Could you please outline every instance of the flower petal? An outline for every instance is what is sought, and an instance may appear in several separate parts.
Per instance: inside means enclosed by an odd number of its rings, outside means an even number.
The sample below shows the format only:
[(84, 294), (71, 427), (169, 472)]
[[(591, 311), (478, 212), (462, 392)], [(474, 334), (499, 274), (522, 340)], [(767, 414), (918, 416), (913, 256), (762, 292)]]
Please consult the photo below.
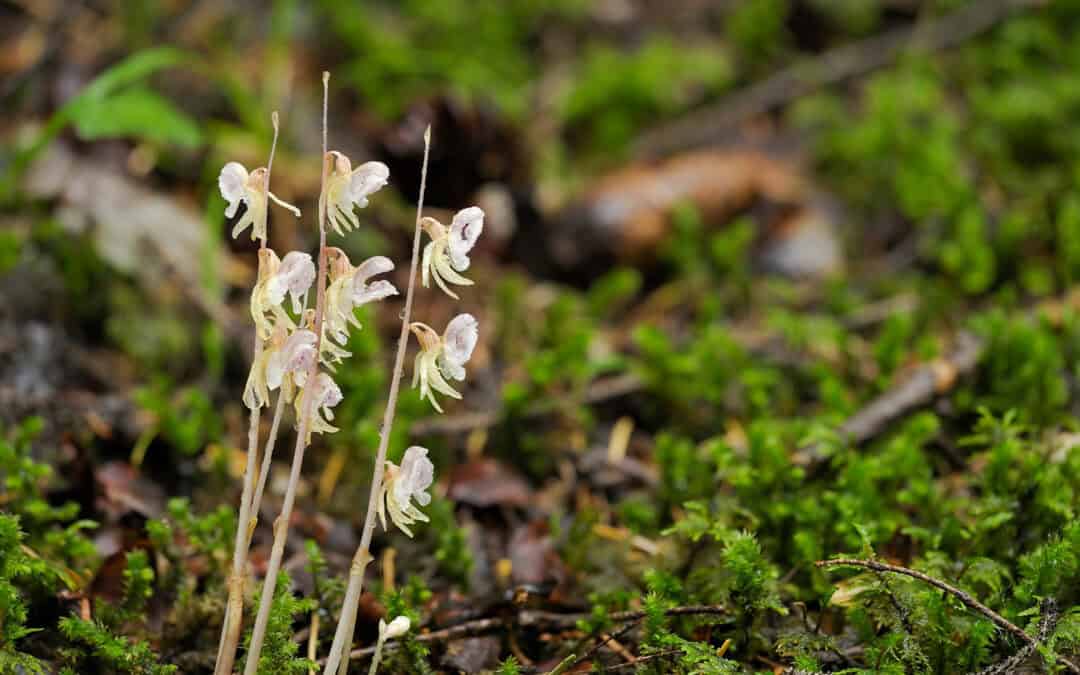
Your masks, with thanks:
[[(245, 185), (248, 178), (248, 171), (239, 163), (234, 161), (226, 163), (219, 174), (218, 183), (219, 189), (223, 198), (229, 203), (229, 207), (235, 215), (236, 206), (245, 196)], [(231, 216), (227, 210), (226, 215)]]
[(350, 197), (357, 206), (363, 207), (367, 205), (367, 197), (380, 189), (387, 184), (389, 177), (389, 170), (387, 166), (380, 162), (373, 161), (364, 163), (355, 169), (352, 173), (349, 186)]
[(465, 313), (457, 316), (448, 323), (443, 339), (444, 343), (443, 354), (447, 361), (460, 366), (467, 362), (471, 357), (478, 339), (478, 321), (470, 314)]
[(474, 246), (482, 231), (485, 214), (479, 207), (473, 206), (460, 211), (454, 216), (450, 228), (448, 249), (451, 261), (457, 271), (465, 271), (469, 265), (468, 253)]

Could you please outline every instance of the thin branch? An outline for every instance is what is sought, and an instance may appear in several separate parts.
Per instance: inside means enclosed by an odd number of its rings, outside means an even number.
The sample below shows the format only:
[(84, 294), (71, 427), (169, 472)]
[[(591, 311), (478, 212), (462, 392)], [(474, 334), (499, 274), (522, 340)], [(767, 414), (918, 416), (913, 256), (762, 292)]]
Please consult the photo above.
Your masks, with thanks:
[(386, 408), (383, 417), (366, 515), (360, 543), (352, 561), (347, 589), (338, 625), (323, 675), (346, 674), (350, 658), (344, 658), (351, 646), (365, 569), (370, 560), (370, 545), (373, 535), (378, 502), (380, 495), (389, 440), (393, 424), (409, 335), (409, 326), (420, 254), (421, 222), (426, 187), (431, 138), (431, 128), (429, 124), (424, 134), (425, 146), (416, 214), (410, 271), (404, 308), (401, 315), (402, 321)]
[[(447, 642), (481, 635), (514, 627), (546, 630), (575, 628), (580, 620), (590, 618), (588, 613), (559, 613), (536, 610), (522, 610), (515, 615), (504, 617), (491, 617), (469, 621), (446, 628), (417, 635), (415, 639), (422, 643)], [(728, 610), (722, 605), (692, 605), (672, 608), (665, 611), (665, 616), (728, 615)], [(609, 617), (612, 623), (637, 622), (645, 618), (645, 611), (624, 611), (612, 613)], [(369, 657), (374, 653), (374, 646), (350, 651), (350, 659), (357, 659)], [(396, 641), (387, 641), (385, 648), (390, 648), (401, 643)]]
[(323, 136), (322, 177), (318, 219), (320, 245), (318, 263), (316, 306), (313, 331), (316, 337), (314, 351), (315, 355), (305, 381), (307, 385), (303, 389), (292, 465), (281, 511), (274, 524), (274, 539), (263, 585), (259, 608), (252, 634), (244, 671), (244, 675), (257, 675), (261, 650), (265, 637), (276, 588), (276, 583), (283, 557), (293, 507), (299, 482), (313, 411), (313, 392), (319, 371), (325, 303), (327, 267), (326, 224), (327, 213), (326, 190), (330, 160), (327, 151), (327, 117), (329, 72), (323, 72)]
[(1047, 0), (977, 0), (933, 22), (895, 29), (855, 43), (833, 49), (811, 60), (796, 64), (744, 89), (737, 91), (714, 104), (699, 109), (675, 121), (645, 134), (635, 148), (637, 155), (660, 156), (716, 142), (728, 134), (738, 131), (739, 125), (748, 119), (785, 105), (827, 86), (869, 73), (891, 64), (910, 49), (928, 52), (939, 51), (958, 45), (984, 32), (1019, 11), (1041, 8)]
[[(248, 524), (251, 519), (256, 480), (261, 406), (256, 406), (250, 410), (247, 454), (240, 505), (238, 510), (237, 531), (235, 537), (232, 565), (227, 584), (227, 598), (226, 609), (215, 667), (215, 675), (228, 675), (232, 673), (243, 620), (243, 600), (247, 560), (250, 544), (250, 529)], [(272, 114), (273, 135), (264, 186), (266, 193), (270, 195), (270, 181), (279, 132), (279, 115), (275, 110)], [(258, 360), (264, 347), (257, 326), (254, 332), (253, 360)], [(266, 219), (270, 208), (265, 208), (262, 217), (262, 231), (266, 233)], [(261, 237), (260, 242), (260, 251), (266, 247), (266, 237)]]
[[(862, 444), (874, 438), (887, 429), (890, 425), (910, 412), (931, 402), (934, 398), (951, 390), (958, 380), (974, 371), (985, 350), (985, 343), (973, 334), (962, 331), (957, 337), (952, 350), (944, 356), (915, 368), (909, 375), (895, 385), (872, 400), (842, 424), (838, 430), (839, 437), (857, 445)], [(821, 444), (813, 444), (800, 449), (793, 457), (793, 462), (803, 465), (819, 464), (826, 459)]]
[[(850, 559), (843, 558), (818, 561), (815, 566), (822, 567), (848, 566), (864, 568), (880, 572), (889, 572), (908, 576), (926, 583), (955, 597), (969, 609), (984, 616), (1000, 628), (1016, 637), (1029, 646), (1038, 647), (1039, 641), (964, 591), (942, 581), (912, 569), (871, 560)], [(1058, 659), (1071, 672), (1080, 674), (1080, 668), (1064, 657), (1059, 655)]]
[[(1029, 643), (1025, 645), (1013, 655), (976, 673), (975, 675), (1006, 675), (1017, 672), (1020, 667), (1036, 650), (1036, 644)], [(1037, 638), (1039, 642), (1045, 642), (1051, 638), (1057, 625), (1060, 616), (1057, 611), (1056, 602), (1053, 598), (1045, 598), (1040, 607), (1041, 613)]]

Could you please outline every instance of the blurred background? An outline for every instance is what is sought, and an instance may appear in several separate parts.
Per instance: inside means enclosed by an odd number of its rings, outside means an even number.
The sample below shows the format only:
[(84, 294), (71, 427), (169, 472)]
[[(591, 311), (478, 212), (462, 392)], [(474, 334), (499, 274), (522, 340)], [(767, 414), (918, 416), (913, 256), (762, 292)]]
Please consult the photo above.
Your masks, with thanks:
[[(38, 520), (10, 494), (32, 543), (77, 577), (64, 590), (46, 589), (31, 606), (36, 625), (47, 625), (87, 600), (118, 598), (130, 551), (151, 550), (160, 562), (149, 627), (173, 627), (152, 646), (184, 673), (207, 670), (220, 618), (215, 600), (229, 555), (246, 419), (240, 399), (250, 358), (248, 296), (256, 271), (255, 243), (231, 238), (215, 180), (223, 163), (266, 164), (274, 109), (282, 116), (271, 189), (305, 211), (302, 220), (272, 209), (269, 244), (279, 252), (316, 247), (322, 70), (330, 70), (329, 147), (390, 166), (391, 182), (360, 215), (365, 227), (336, 242), (355, 260), (381, 253), (398, 262), (395, 285), (404, 288), (425, 125), (434, 128), (426, 212), (442, 219), (474, 203), (488, 213), (468, 287), (456, 306), (434, 291), (419, 292), (414, 317), (437, 327), (460, 310), (477, 315), (482, 333), (463, 398), (439, 417), (410, 390), (402, 399), (391, 456), (415, 441), (431, 447), (439, 478), (430, 526), (414, 542), (380, 534), (377, 547), (398, 549), (397, 586), (416, 574), (423, 589), (393, 597), (446, 623), (466, 597), (477, 607), (500, 607), (509, 589), (525, 589), (543, 605), (581, 609), (582, 597), (630, 608), (657, 556), (669, 556), (674, 576), (691, 578), (698, 562), (669, 550), (660, 533), (684, 516), (686, 502), (723, 496), (726, 527), (755, 531), (774, 570), (802, 590), (783, 589), (783, 602), (816, 602), (829, 583), (801, 565), (870, 543), (902, 561), (951, 546), (939, 507), (825, 500), (799, 453), (921, 365), (942, 358), (960, 377), (940, 381), (934, 429), (907, 430), (933, 458), (880, 460), (857, 489), (890, 494), (888, 478), (925, 461), (930, 504), (942, 504), (970, 468), (963, 444), (978, 416), (1014, 410), (1030, 429), (1065, 433), (1075, 407), (1075, 338), (1067, 294), (1080, 271), (1080, 3), (1070, 0), (468, 0), (212, 2), (0, 1), (0, 414), (13, 463), (23, 448), (53, 473), (8, 492), (76, 510)], [(361, 310), (365, 329), (351, 337), (335, 434), (317, 440), (307, 459), (288, 566), (299, 591), (333, 622), (333, 594), (311, 579), (341, 573), (357, 542), (397, 327), (399, 302)], [(557, 648), (533, 639), (525, 646), (497, 641), (426, 657), (450, 672), (476, 672), (509, 655), (539, 664), (559, 661)], [(264, 565), (287, 463), (281, 461), (252, 555)], [(1031, 529), (1032, 545), (1076, 514), (1071, 486)], [(785, 662), (771, 634), (741, 643), (743, 663)], [(60, 547), (45, 534), (76, 514), (99, 524)], [(979, 335), (981, 368), (949, 362), (958, 338)], [(360, 633), (373, 636), (379, 594), (395, 590), (394, 571), (376, 589)], [(166, 585), (163, 558), (182, 565), (192, 598)], [(46, 634), (19, 643), (40, 656), (53, 650)], [(312, 540), (328, 563), (312, 572), (304, 540)], [(1038, 307), (1057, 322), (1029, 322)], [(187, 534), (170, 539), (155, 522)]]

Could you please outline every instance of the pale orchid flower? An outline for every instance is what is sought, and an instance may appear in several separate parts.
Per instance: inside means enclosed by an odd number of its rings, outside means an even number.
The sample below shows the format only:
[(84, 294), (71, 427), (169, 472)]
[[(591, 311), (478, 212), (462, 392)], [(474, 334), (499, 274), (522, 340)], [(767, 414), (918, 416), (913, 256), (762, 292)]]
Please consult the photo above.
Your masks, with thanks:
[(259, 251), (259, 276), (251, 296), (251, 313), (261, 337), (267, 338), (276, 324), (283, 324), (290, 328), (294, 325), (281, 306), (285, 299), (286, 295), (290, 296), (294, 313), (300, 314), (306, 304), (308, 293), (316, 277), (316, 270), (310, 254), (294, 251), (289, 253), (280, 261), (272, 249), (264, 248)]
[(475, 283), (460, 274), (469, 268), (470, 262), (468, 254), (474, 246), (483, 229), (484, 213), (479, 207), (474, 206), (459, 211), (453, 218), (449, 229), (434, 218), (426, 217), (421, 220), (421, 225), (431, 238), (423, 251), (422, 266), (422, 285), (427, 288), (432, 277), (438, 286), (452, 298), (458, 299), (457, 295), (446, 286), (447, 282), (458, 285), (471, 285)]
[(267, 169), (263, 167), (258, 168), (249, 173), (242, 164), (234, 161), (226, 163), (219, 174), (218, 182), (220, 193), (227, 203), (224, 215), (228, 218), (234, 218), (241, 202), (246, 203), (246, 210), (233, 227), (232, 238), (238, 237), (240, 233), (248, 227), (252, 227), (251, 240), (261, 239), (264, 243), (267, 239), (266, 222), (268, 198), (290, 211), (299, 219), (301, 212), (296, 207), (281, 200), (267, 189)]
[(327, 217), (337, 234), (342, 236), (345, 231), (350, 231), (359, 227), (359, 220), (354, 212), (355, 208), (367, 207), (369, 196), (386, 185), (389, 179), (389, 168), (381, 162), (367, 162), (354, 169), (348, 157), (336, 151), (332, 151), (327, 154), (326, 161), (331, 162), (326, 189), (327, 201), (325, 205)]
[[(310, 433), (332, 433), (339, 430), (330, 423), (334, 418), (332, 408), (339, 404), (343, 398), (340, 388), (327, 373), (319, 373), (311, 385), (312, 389), (309, 394), (312, 398), (311, 404), (312, 412), (308, 434), (307, 442), (310, 442)], [(297, 419), (301, 419), (302, 413), (301, 409), (303, 396), (296, 396), (295, 401)]]
[(340, 344), (344, 345), (348, 339), (348, 328), (351, 323), (359, 330), (362, 326), (352, 310), (370, 302), (378, 301), (399, 293), (390, 281), (382, 280), (368, 281), (374, 276), (388, 273), (394, 269), (394, 264), (390, 259), (383, 256), (377, 256), (367, 259), (358, 266), (352, 266), (344, 252), (336, 248), (329, 248), (326, 254), (331, 257), (330, 282), (326, 295), (326, 314), (325, 319), (326, 333), (331, 336)]
[(279, 349), (273, 350), (266, 364), (266, 382), (269, 389), (274, 390), (281, 387), (286, 401), (291, 401), (297, 387), (303, 387), (309, 372), (315, 361), (315, 346), (317, 339), (315, 333), (307, 329), (300, 329), (292, 332)]
[(302, 386), (315, 356), (315, 335), (312, 331), (304, 329), (294, 331), (290, 334), (285, 326), (279, 324), (253, 362), (243, 398), (245, 405), (251, 409), (269, 405), (269, 392), (281, 387), (286, 401), (292, 400), (296, 387)]
[(378, 514), (383, 527), (387, 529), (386, 517), (388, 512), (392, 523), (408, 536), (413, 537), (409, 526), (417, 522), (428, 522), (429, 518), (413, 504), (413, 500), (421, 506), (427, 506), (432, 499), (427, 491), (433, 481), (434, 468), (427, 456), (428, 449), (418, 446), (411, 446), (405, 453), (400, 466), (388, 461), (385, 465), (384, 478), (378, 503)]
[(478, 339), (478, 321), (470, 314), (460, 314), (450, 321), (443, 335), (438, 335), (431, 327), (419, 322), (410, 323), (410, 328), (420, 342), (421, 350), (417, 355), (414, 366), (413, 387), (419, 385), (421, 398), (427, 398), (438, 412), (443, 412), (434, 395), (437, 392), (460, 400), (461, 394), (448, 383), (446, 378), (463, 381), (466, 375), (464, 364), (470, 359)]

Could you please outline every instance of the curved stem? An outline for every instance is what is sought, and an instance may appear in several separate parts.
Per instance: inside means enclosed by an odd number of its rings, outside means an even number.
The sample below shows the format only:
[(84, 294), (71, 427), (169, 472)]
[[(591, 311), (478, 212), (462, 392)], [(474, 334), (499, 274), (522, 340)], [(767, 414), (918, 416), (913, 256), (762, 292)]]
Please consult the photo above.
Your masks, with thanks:
[[(251, 519), (252, 497), (255, 485), (261, 406), (250, 410), (247, 456), (238, 516), (231, 571), (227, 581), (227, 598), (226, 609), (215, 667), (215, 675), (231, 675), (242, 625), (246, 565), (250, 542), (249, 523)], [(272, 114), (273, 138), (267, 168), (265, 188), (268, 195), (273, 162), (279, 133), (279, 115), (275, 110)], [(254, 339), (254, 361), (258, 361), (264, 345), (256, 329)], [(261, 231), (265, 232), (268, 209), (264, 209)], [(266, 238), (261, 238), (260, 249), (266, 248)]]
[[(308, 437), (313, 409), (312, 391), (319, 372), (319, 358), (314, 358), (305, 382), (311, 384), (303, 389), (292, 465), (281, 511), (274, 524), (274, 538), (255, 623), (253, 629), (244, 671), (245, 675), (257, 675), (259, 661), (275, 593), (277, 579), (282, 561)], [(318, 263), (316, 307), (314, 323), (314, 330), (316, 337), (315, 354), (321, 353), (327, 270), (326, 221), (326, 190), (329, 166), (327, 155), (327, 117), (329, 72), (323, 72), (323, 127), (322, 186), (319, 203), (318, 223), (320, 241)]]
[(369, 549), (374, 530), (378, 499), (380, 495), (389, 438), (393, 423), (409, 333), (409, 326), (416, 279), (421, 237), (421, 216), (423, 208), (430, 147), (431, 128), (429, 124), (424, 135), (425, 145), (408, 286), (388, 399), (381, 429), (365, 521), (359, 546), (354, 557), (340, 617), (323, 675), (346, 675), (349, 661), (347, 654), (351, 645), (363, 581), (364, 570), (371, 559)]

